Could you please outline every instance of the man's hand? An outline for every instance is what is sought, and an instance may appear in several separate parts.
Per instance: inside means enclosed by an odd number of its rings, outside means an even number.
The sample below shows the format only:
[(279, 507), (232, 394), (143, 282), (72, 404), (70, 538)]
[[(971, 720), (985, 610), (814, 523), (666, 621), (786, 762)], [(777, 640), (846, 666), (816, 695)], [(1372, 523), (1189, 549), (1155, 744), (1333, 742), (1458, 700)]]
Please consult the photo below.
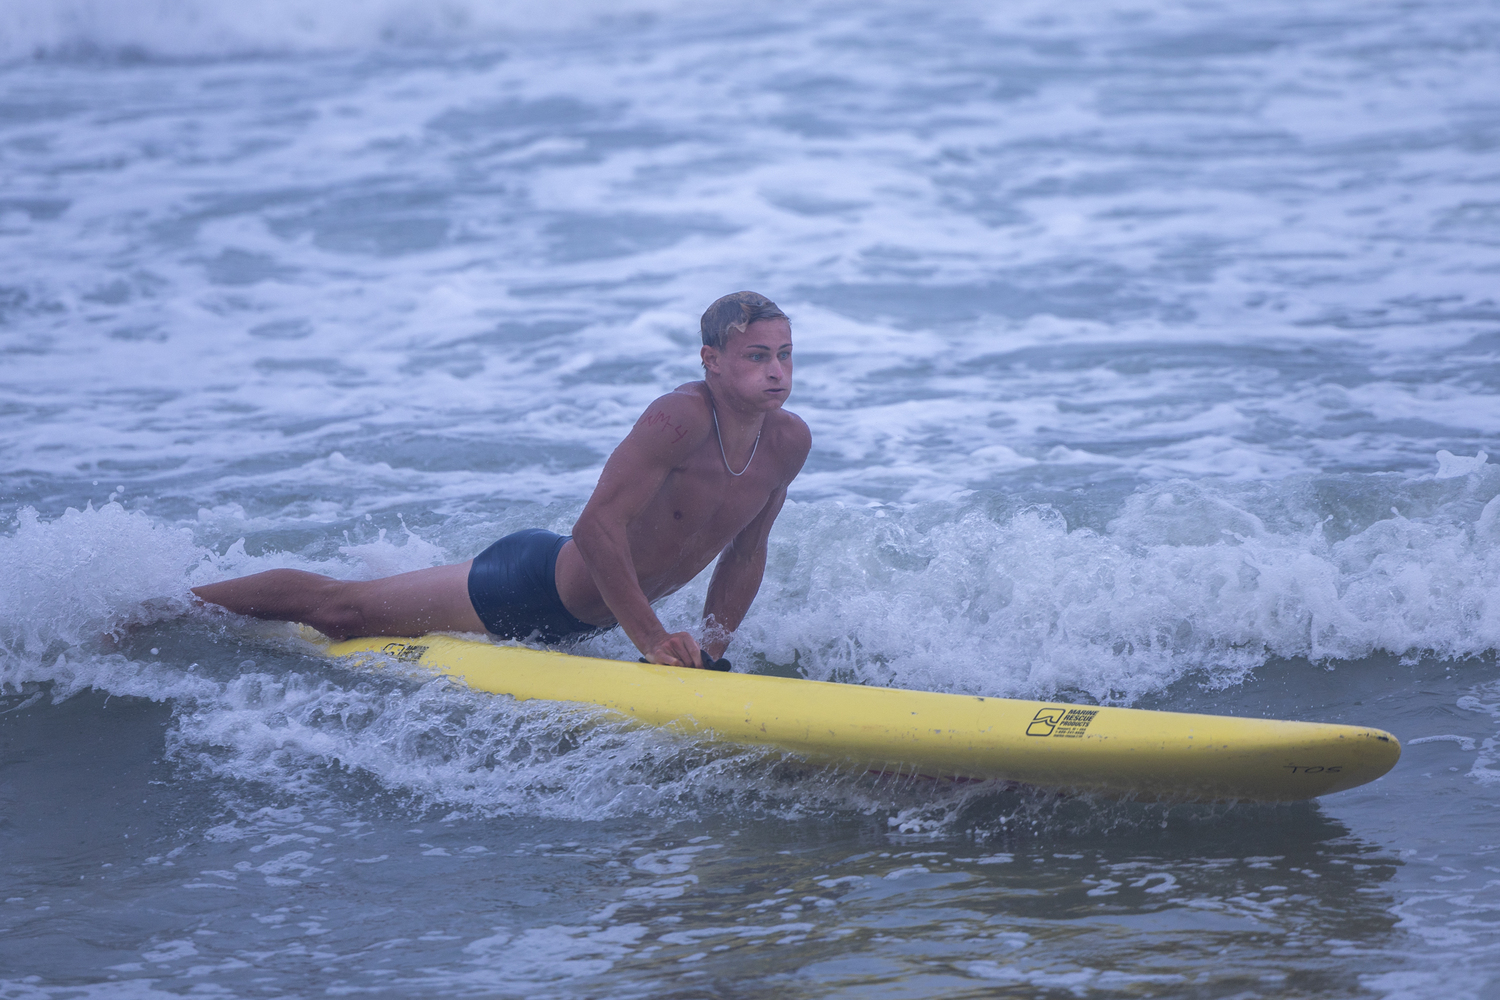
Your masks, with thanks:
[(704, 657), (698, 643), (689, 632), (671, 633), (646, 651), (647, 658), (650, 662), (663, 665), (698, 668), (703, 668)]

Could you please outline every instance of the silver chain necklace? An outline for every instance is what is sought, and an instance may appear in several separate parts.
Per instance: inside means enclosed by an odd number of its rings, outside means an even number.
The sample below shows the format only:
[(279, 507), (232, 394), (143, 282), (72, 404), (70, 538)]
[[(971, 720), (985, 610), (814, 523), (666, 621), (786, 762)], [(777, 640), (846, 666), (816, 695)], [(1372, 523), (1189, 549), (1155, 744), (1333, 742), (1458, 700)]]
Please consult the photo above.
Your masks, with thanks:
[(714, 421), (716, 434), (726, 470), (734, 477), (740, 477), (748, 471), (749, 466), (753, 461), (763, 429), (764, 424), (757, 434), (750, 456), (741, 472), (735, 472), (729, 465), (717, 419), (716, 410), (711, 400), (711, 411)]

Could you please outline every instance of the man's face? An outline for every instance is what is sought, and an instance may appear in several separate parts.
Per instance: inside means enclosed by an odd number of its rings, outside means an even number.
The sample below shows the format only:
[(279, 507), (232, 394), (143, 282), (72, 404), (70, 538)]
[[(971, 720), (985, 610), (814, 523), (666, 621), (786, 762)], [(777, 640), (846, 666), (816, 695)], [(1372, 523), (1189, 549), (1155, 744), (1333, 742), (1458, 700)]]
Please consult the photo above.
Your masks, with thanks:
[(783, 319), (757, 321), (748, 325), (744, 332), (733, 332), (723, 350), (702, 347), (703, 360), (708, 371), (718, 376), (717, 389), (733, 396), (736, 402), (754, 409), (768, 410), (781, 407), (789, 394), (792, 383), (792, 342), (790, 324)]

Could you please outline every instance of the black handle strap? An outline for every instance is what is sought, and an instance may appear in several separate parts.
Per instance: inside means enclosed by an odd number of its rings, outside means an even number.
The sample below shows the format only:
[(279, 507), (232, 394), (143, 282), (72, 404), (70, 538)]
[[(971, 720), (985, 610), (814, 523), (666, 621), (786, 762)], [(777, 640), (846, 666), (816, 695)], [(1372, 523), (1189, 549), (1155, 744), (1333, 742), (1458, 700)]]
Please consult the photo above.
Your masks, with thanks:
[[(732, 663), (726, 658), (720, 658), (716, 660), (710, 657), (706, 651), (700, 650), (702, 658), (703, 669), (724, 672), (729, 672), (732, 668)], [(639, 657), (639, 663), (649, 663), (650, 661), (643, 657)]]

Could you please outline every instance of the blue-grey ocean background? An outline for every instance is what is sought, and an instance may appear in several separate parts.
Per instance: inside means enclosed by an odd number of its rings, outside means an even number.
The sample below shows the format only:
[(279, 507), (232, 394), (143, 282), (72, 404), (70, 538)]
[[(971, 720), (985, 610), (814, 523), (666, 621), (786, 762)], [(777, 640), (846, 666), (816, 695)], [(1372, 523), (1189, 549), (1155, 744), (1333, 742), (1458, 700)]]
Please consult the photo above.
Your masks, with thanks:
[[(1500, 408), (1500, 2), (1197, 2), (716, 4), (353, 0), (24, 0), (0, 5), (0, 999), (214, 996), (1484, 998), (1500, 984), (1500, 465), (1490, 461)], [(294, 629), (188, 611), (189, 585), (281, 565), (361, 578), (465, 559), (512, 528), (569, 528), (610, 449), (653, 396), (695, 375), (696, 317), (713, 297), (744, 287), (770, 294), (793, 316), (799, 368), (790, 406), (812, 426), (815, 449), (774, 534), (766, 584), (731, 653), (739, 668), (911, 688), (1376, 724), (1406, 741), (1404, 760), (1382, 781), (1305, 806), (1121, 804), (807, 770), (791, 759), (622, 728), (585, 712), (474, 694), (411, 674), (354, 672), (314, 656)], [(701, 580), (661, 606), (669, 625), (693, 622)], [(581, 651), (633, 657), (617, 632)]]

